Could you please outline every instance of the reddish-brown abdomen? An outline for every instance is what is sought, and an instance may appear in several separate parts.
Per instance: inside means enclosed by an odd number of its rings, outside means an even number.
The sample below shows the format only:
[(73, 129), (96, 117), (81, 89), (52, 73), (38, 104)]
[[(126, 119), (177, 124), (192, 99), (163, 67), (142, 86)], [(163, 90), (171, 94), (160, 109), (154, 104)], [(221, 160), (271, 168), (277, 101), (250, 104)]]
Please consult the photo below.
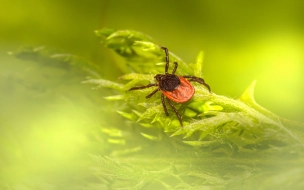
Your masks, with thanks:
[(180, 103), (186, 102), (190, 100), (194, 94), (194, 88), (190, 82), (184, 78), (183, 77), (179, 77), (180, 81), (180, 84), (175, 90), (171, 91), (163, 91), (162, 89), (162, 92), (166, 97), (175, 102)]

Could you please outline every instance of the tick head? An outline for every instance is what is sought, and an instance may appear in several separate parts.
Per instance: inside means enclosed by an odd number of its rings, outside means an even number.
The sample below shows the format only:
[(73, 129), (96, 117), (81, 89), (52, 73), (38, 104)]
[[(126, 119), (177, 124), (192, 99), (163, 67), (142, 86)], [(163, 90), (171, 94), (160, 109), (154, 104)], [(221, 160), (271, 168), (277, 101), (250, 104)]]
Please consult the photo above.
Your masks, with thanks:
[(158, 81), (158, 82), (162, 80), (164, 80), (162, 79), (166, 76), (162, 74), (158, 74), (153, 77)]
[(160, 89), (164, 91), (172, 91), (177, 88), (180, 84), (180, 80), (178, 76), (177, 75), (169, 74), (164, 75), (162, 74), (157, 74), (155, 77), (155, 78), (158, 82), (159, 86)]

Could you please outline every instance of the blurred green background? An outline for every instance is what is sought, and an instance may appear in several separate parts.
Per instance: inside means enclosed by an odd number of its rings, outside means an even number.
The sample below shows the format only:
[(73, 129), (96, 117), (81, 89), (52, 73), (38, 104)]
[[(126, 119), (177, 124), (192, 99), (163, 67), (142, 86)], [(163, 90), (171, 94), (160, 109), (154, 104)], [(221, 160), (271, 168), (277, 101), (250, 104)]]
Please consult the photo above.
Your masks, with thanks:
[[(1, 95), (0, 106), (0, 159), (1, 175), (0, 184), (17, 184), (23, 187), (35, 176), (36, 181), (41, 174), (51, 180), (49, 175), (66, 181), (71, 180), (82, 179), (88, 175), (87, 167), (89, 161), (87, 153), (99, 153), (108, 149), (102, 146), (103, 138), (94, 132), (102, 125), (113, 126), (122, 124), (123, 120), (114, 112), (116, 108), (105, 103), (102, 97), (110, 92), (104, 91), (92, 91), (89, 86), (81, 84), (87, 75), (80, 72), (72, 73), (67, 70), (27, 61), (22, 61), (8, 55), (7, 52), (16, 50), (21, 46), (27, 45), (52, 47), (62, 52), (76, 54), (101, 65), (103, 69), (103, 78), (115, 80), (123, 74), (116, 65), (116, 61), (123, 61), (99, 44), (99, 40), (92, 31), (105, 27), (136, 30), (147, 34), (188, 63), (194, 62), (199, 51), (203, 50), (205, 54), (204, 67), (204, 78), (211, 87), (213, 92), (231, 97), (238, 97), (255, 78), (258, 82), (255, 93), (257, 102), (282, 117), (303, 122), (304, 102), (302, 95), (304, 91), (304, 1), (289, 1), (285, 0), (269, 1), (244, 1), (240, 0), (220, 1), (205, 0), (175, 1), (147, 0), (143, 1), (127, 0), (94, 0), (86, 1), (78, 0), (70, 1), (48, 0), (39, 1), (33, 0), (0, 0), (0, 90)], [(43, 181), (40, 185), (51, 189), (52, 185)], [(76, 178), (63, 177), (76, 175)]]

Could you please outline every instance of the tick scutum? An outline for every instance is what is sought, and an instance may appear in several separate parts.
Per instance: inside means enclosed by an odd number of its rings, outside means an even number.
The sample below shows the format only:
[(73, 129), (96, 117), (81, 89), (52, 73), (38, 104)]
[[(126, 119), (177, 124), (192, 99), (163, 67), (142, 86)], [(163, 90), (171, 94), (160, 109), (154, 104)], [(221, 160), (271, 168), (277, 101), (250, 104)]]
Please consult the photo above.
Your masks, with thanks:
[(167, 75), (163, 75), (156, 77), (156, 78), (159, 83), (159, 88), (164, 91), (174, 91), (180, 84), (180, 80), (178, 76), (177, 75), (169, 74), (165, 74)]

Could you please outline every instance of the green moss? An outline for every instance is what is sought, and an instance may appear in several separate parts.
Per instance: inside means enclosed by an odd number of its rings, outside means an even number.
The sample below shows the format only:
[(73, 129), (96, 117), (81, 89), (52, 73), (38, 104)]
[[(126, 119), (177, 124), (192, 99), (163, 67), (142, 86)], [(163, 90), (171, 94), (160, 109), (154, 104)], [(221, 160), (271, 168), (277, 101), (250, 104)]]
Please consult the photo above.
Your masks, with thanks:
[[(193, 98), (185, 104), (175, 104), (183, 119), (184, 127), (180, 127), (179, 123), (173, 111), (169, 110), (170, 117), (165, 116), (160, 100), (160, 94), (155, 95), (148, 100), (144, 98), (153, 89), (146, 89), (135, 91), (128, 91), (132, 86), (147, 84), (154, 82), (154, 75), (158, 73), (164, 73), (164, 53), (156, 43), (149, 37), (139, 32), (128, 30), (117, 31), (110, 29), (97, 30), (96, 35), (102, 38), (102, 43), (123, 57), (125, 61), (120, 64), (126, 74), (120, 77), (120, 83), (100, 78), (98, 66), (93, 63), (82, 61), (74, 56), (55, 56), (44, 49), (26, 49), (12, 54), (19, 58), (36, 60), (45, 59), (57, 63), (66, 63), (70, 66), (77, 67), (88, 73), (92, 78), (83, 82), (85, 84), (91, 83), (98, 88), (105, 88), (114, 90), (112, 95), (105, 97), (109, 104), (121, 104), (121, 110), (117, 110), (117, 115), (125, 119), (125, 125), (103, 128), (102, 132), (108, 135), (107, 143), (113, 144), (111, 151), (106, 153), (100, 152), (101, 156), (91, 156), (99, 165), (96, 169), (101, 183), (107, 185), (109, 189), (115, 188), (136, 189), (252, 189), (259, 188), (263, 189), (287, 187), (281, 179), (289, 180), (288, 187), (303, 188), (304, 169), (303, 146), (304, 125), (281, 118), (256, 103), (254, 99), (254, 92), (255, 80), (239, 99), (234, 99), (208, 92), (206, 88), (199, 84), (194, 84), (196, 92)], [(193, 75), (203, 77), (203, 52), (200, 52), (194, 64), (187, 64), (170, 51), (170, 62), (177, 61), (179, 65), (177, 75)], [(296, 178), (293, 177), (292, 173), (296, 174)]]

